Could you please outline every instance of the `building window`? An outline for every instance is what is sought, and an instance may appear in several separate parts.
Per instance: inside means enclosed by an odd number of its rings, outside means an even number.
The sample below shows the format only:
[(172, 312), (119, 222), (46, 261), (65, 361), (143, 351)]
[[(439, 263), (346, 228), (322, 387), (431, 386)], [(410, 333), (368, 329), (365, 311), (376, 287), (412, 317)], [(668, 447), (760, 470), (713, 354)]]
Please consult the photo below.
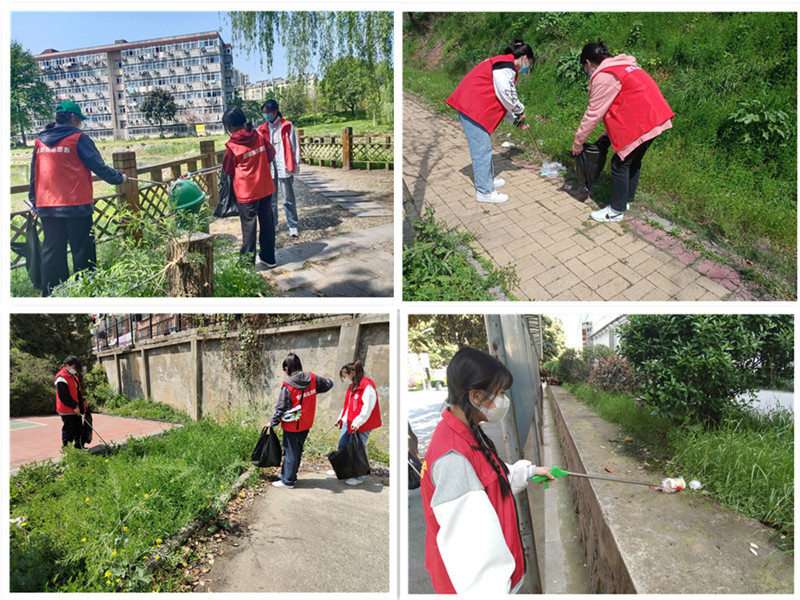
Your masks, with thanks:
[(122, 62), (120, 61), (116, 61), (115, 63), (115, 67), (118, 68), (122, 68)]

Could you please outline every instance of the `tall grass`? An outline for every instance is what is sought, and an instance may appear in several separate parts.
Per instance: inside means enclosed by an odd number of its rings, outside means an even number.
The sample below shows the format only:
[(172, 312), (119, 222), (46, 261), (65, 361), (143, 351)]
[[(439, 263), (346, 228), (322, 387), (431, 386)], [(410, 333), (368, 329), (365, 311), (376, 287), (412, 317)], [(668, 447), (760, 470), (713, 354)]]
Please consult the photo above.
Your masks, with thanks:
[(687, 478), (699, 479), (708, 491), (724, 506), (768, 524), (787, 537), (781, 544), (793, 548), (794, 506), (794, 414), (786, 410), (778, 410), (765, 414), (747, 411), (731, 415), (715, 428), (706, 428), (699, 424), (678, 424), (636, 406), (633, 397), (595, 392), (586, 383), (567, 387), (579, 400), (587, 404), (604, 419), (618, 424), (641, 445), (645, 445), (656, 453), (658, 459), (664, 461), (669, 475), (689, 474)]

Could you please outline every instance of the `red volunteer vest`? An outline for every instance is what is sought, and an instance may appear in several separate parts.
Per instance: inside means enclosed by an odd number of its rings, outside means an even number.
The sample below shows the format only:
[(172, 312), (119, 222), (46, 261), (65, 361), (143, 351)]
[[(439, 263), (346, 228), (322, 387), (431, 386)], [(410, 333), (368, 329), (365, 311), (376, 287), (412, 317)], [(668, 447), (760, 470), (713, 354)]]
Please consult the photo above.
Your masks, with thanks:
[[(620, 65), (604, 68), (600, 72), (612, 73), (620, 80), (622, 87), (604, 118), (605, 127), (615, 151), (618, 151), (659, 125), (675, 116), (654, 80), (642, 68), (632, 65)], [(597, 75), (596, 71), (592, 79)]]
[[(490, 133), (494, 131), (506, 115), (507, 111), (495, 94), (493, 75), (493, 65), (502, 62), (510, 62), (513, 69), (514, 57), (511, 53), (493, 57), (482, 61), (465, 76), (454, 91), (446, 101), (448, 105), (479, 123)], [(515, 84), (517, 79), (515, 74)]]
[[(294, 171), (296, 165), (294, 155), (292, 151), (290, 132), (291, 134), (292, 123), (284, 118), (281, 118), (282, 120), (280, 132), (286, 168), (287, 171)], [(257, 129), (266, 139), (271, 140), (271, 135), (268, 123), (264, 122)]]
[[(61, 376), (65, 379), (69, 388), (70, 396), (76, 403), (80, 404), (79, 401), (78, 391), (80, 387), (77, 377), (70, 374), (63, 368), (57, 373), (55, 380), (57, 381)], [(74, 409), (67, 406), (62, 403), (56, 390), (56, 410), (58, 414), (75, 414)]]
[(379, 428), (382, 424), (379, 403), (377, 397), (377, 389), (373, 381), (363, 376), (358, 387), (353, 391), (350, 386), (346, 393), (345, 406), (347, 407), (346, 412), (346, 417), (348, 424), (348, 432), (353, 433), (350, 425), (355, 417), (361, 412), (363, 405), (363, 393), (369, 385), (376, 391), (376, 402), (371, 413), (364, 424), (359, 429), (360, 432), (368, 431)]
[(261, 137), (260, 143), (254, 148), (240, 144), (230, 140), (226, 144), (237, 159), (233, 183), (234, 192), (238, 202), (243, 203), (255, 202), (274, 193), (275, 187), (270, 173), (267, 149), (267, 142)]
[(280, 422), (282, 428), (286, 431), (296, 432), (308, 430), (312, 427), (315, 415), (317, 391), (316, 386), (316, 375), (309, 372), (311, 379), (309, 386), (304, 390), (296, 388), (284, 382), (283, 386), (289, 389), (292, 409), (302, 402), (301, 417), (298, 421)]
[(36, 139), (33, 147), (36, 157), (34, 169), (36, 207), (58, 207), (79, 206), (92, 203), (93, 197), (92, 174), (78, 156), (77, 147), (78, 140), (82, 133), (77, 132), (60, 140), (55, 146), (51, 147)]
[(501, 494), (498, 475), (482, 452), (471, 447), (478, 444), (469, 428), (449, 411), (445, 410), (442, 414), (442, 419), (436, 427), (427, 450), (421, 473), (421, 489), (426, 525), (425, 565), (431, 576), (433, 586), (436, 593), (456, 593), (438, 549), (436, 540), (439, 530), (439, 525), (431, 507), (432, 496), (435, 490), (428, 469), (437, 459), (452, 449), (467, 458), (474, 469), (499, 519), (506, 543), (517, 564), (511, 578), (512, 589), (521, 580), (525, 572), (525, 562), (514, 498), (510, 491), (504, 499)]

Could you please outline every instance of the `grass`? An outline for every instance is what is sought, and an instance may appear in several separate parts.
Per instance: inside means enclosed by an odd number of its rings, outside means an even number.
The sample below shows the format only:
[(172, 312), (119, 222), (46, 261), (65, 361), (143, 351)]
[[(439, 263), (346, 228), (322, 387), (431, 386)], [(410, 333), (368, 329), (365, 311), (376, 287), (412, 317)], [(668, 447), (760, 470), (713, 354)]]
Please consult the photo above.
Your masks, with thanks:
[[(796, 126), (793, 116), (797, 102), (796, 55), (797, 16), (784, 13), (695, 14), (691, 13), (444, 13), (426, 17), (426, 23), (406, 30), (404, 45), (404, 90), (418, 94), (438, 111), (455, 119), (455, 113), (443, 103), (461, 79), (478, 61), (501, 52), (503, 45), (518, 35), (533, 45), (538, 61), (530, 77), (519, 77), (518, 92), (526, 106), (532, 131), (546, 156), (569, 164), (565, 157), (586, 106), (586, 81), (573, 52), (599, 36), (608, 42), (613, 53), (632, 53), (660, 86), (676, 115), (673, 129), (658, 138), (645, 156), (640, 187), (640, 204), (751, 262), (774, 278), (770, 292), (786, 299), (796, 297), (797, 213)], [(528, 148), (527, 134), (503, 123), (498, 130), (522, 148)], [(594, 197), (601, 201), (611, 194), (608, 174), (595, 189)], [(594, 140), (603, 131), (600, 125), (590, 139)]]
[(587, 384), (567, 385), (569, 391), (605, 419), (618, 424), (634, 439), (635, 454), (647, 454), (663, 465), (669, 476), (687, 475), (687, 479), (698, 479), (722, 506), (759, 520), (776, 529), (776, 541), (785, 549), (793, 549), (794, 509), (794, 415), (789, 411), (777, 411), (766, 414), (747, 412), (728, 417), (716, 428), (708, 429), (699, 424), (680, 425), (635, 406), (633, 396), (593, 391)]
[[(433, 207), (428, 207), (422, 219), (411, 223), (417, 235), (413, 242), (403, 249), (403, 299), (407, 301), (466, 301), (495, 300), (494, 290), (500, 288), (509, 297), (517, 279), (513, 266), (500, 269), (494, 266), (486, 259), (481, 257), (470, 245), (474, 238), (469, 233), (459, 232), (436, 220)], [(476, 262), (482, 266), (483, 274), (474, 266)]]
[(164, 403), (156, 402), (150, 399), (138, 398), (131, 399), (123, 395), (114, 395), (103, 404), (100, 412), (117, 416), (130, 417), (179, 423), (191, 423), (191, 418), (184, 412)]
[(175, 565), (182, 558), (164, 553), (164, 541), (193, 519), (216, 514), (218, 497), (230, 491), (233, 482), (249, 465), (249, 455), (258, 432), (233, 425), (202, 421), (172, 431), (159, 438), (131, 439), (111, 455), (96, 455), (70, 450), (60, 463), (38, 463), (23, 467), (10, 484), (10, 510), (12, 518), (22, 517), (19, 527), (12, 525), (10, 535), (10, 590), (15, 591), (158, 591), (145, 564), (149, 560), (161, 560), (166, 565)]

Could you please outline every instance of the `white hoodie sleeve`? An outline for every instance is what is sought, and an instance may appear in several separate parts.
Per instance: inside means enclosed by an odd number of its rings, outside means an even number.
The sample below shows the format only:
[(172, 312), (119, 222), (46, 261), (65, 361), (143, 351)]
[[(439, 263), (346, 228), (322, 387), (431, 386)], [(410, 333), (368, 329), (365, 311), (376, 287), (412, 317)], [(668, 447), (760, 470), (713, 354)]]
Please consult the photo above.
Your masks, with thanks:
[(359, 427), (364, 424), (369, 417), (377, 402), (377, 394), (375, 389), (371, 386), (367, 386), (363, 392), (362, 403), (363, 401), (362, 408), (359, 414), (353, 418), (352, 426)]
[(291, 149), (294, 157), (295, 167), (291, 174), (295, 176), (299, 175), (300, 171), (300, 164), (301, 160), (298, 137), (294, 125), (291, 125), (290, 136)]
[(524, 105), (519, 101), (514, 80), (515, 80), (516, 73), (513, 68), (493, 69), (493, 80), (495, 93), (502, 105), (506, 108), (507, 112), (505, 116), (506, 120), (513, 122), (516, 116), (525, 113)]
[(522, 459), (516, 462), (512, 465), (506, 464), (509, 470), (509, 480), (513, 494), (517, 494), (527, 487), (530, 479), (535, 473), (535, 466), (530, 461)]
[(464, 456), (454, 451), (450, 451), (435, 461), (431, 468), (431, 477), (435, 490), (431, 500), (431, 508), (440, 527), (436, 540), (438, 548), (451, 582), (457, 593), (481, 593), (490, 596), (509, 593), (511, 577), (515, 568), (515, 561), (506, 543), (498, 516), (472, 466)]

